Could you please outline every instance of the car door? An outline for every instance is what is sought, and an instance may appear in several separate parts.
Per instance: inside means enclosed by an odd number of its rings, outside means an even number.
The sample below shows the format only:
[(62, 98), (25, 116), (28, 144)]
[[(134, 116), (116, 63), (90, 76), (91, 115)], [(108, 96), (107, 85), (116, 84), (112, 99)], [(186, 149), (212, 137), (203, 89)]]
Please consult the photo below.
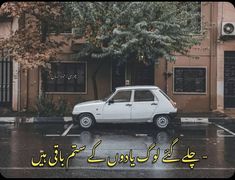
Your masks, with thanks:
[[(103, 108), (102, 116), (103, 122), (114, 123), (119, 123), (130, 122), (131, 118), (131, 107), (132, 109), (131, 97), (132, 91), (130, 90), (119, 90), (118, 92), (113, 95), (109, 101), (110, 102), (106, 102)], [(111, 102), (113, 103), (108, 103)]]
[(156, 98), (150, 90), (135, 90), (134, 93), (134, 97), (133, 101), (132, 106), (131, 118), (132, 122), (147, 122), (147, 121), (152, 119), (153, 115), (157, 108), (158, 102), (157, 98)]

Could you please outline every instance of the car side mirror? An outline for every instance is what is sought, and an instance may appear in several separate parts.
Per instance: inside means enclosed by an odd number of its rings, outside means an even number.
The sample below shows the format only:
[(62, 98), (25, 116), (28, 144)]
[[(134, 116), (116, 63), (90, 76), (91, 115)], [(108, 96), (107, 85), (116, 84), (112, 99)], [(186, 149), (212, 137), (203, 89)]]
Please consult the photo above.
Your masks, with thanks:
[(114, 103), (114, 100), (109, 100), (108, 102), (108, 106), (109, 105)]

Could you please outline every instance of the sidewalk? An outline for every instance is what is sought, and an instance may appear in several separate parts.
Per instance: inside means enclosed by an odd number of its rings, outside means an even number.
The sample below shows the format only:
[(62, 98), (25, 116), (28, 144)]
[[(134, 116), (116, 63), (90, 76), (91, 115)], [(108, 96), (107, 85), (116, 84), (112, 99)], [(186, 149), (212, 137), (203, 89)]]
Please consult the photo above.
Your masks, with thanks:
[(72, 117), (69, 116), (71, 115), (64, 117), (39, 117), (37, 113), (33, 112), (14, 112), (7, 109), (0, 108), (0, 123), (37, 123), (64, 123), (72, 121)]
[(0, 117), (0, 123), (63, 123), (72, 122), (72, 117)]
[[(71, 116), (63, 117), (38, 117), (34, 114), (30, 114), (20, 113), (15, 112), (13, 113), (0, 114), (0, 123), (49, 123), (63, 123), (72, 122), (72, 118)], [(219, 112), (200, 112), (198, 113), (178, 113), (177, 117), (175, 118), (181, 122), (181, 123), (188, 122), (197, 122), (202, 123), (215, 122), (219, 122), (223, 121), (228, 122), (234, 122), (235, 124), (235, 114), (233, 113), (227, 114)]]

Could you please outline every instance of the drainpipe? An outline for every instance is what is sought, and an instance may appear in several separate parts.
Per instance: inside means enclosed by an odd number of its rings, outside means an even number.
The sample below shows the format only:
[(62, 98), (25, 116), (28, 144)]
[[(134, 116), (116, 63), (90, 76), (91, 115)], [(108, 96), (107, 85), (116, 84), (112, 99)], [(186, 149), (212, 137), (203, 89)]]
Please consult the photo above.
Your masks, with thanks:
[(210, 6), (210, 22), (211, 20), (210, 27), (210, 54), (209, 69), (209, 81), (208, 85), (209, 85), (208, 89), (209, 97), (209, 110), (212, 111), (212, 96), (211, 98), (212, 94), (211, 90), (212, 84), (212, 77), (213, 75), (211, 65), (212, 67), (212, 59), (214, 47), (213, 42), (214, 35), (213, 20), (213, 4), (211, 1)]
[(21, 67), (19, 63), (18, 66), (18, 78), (19, 76), (18, 81), (18, 98), (17, 111), (21, 111), (21, 68), (20, 70)]
[(168, 71), (168, 63), (166, 59), (165, 62), (165, 74), (164, 72), (165, 78), (165, 93), (168, 94), (168, 79), (167, 81), (168, 77), (167, 73)]
[(38, 76), (37, 80), (38, 84), (37, 83), (38, 87), (38, 97), (42, 96), (41, 95), (41, 69), (42, 68), (38, 67)]
[(26, 111), (28, 111), (29, 99), (29, 71), (27, 68), (27, 86), (26, 99)]

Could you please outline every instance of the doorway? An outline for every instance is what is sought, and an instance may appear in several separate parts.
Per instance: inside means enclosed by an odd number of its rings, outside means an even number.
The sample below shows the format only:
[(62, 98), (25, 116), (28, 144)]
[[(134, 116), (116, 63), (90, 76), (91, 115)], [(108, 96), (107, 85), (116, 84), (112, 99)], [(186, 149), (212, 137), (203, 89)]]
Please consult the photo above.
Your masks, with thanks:
[(150, 65), (145, 64), (142, 62), (135, 62), (131, 68), (131, 84), (134, 85), (154, 85), (154, 64), (148, 64)]
[(116, 87), (125, 86), (126, 84), (126, 80), (130, 80), (130, 81), (129, 85), (133, 85), (131, 86), (138, 85), (154, 85), (154, 64), (147, 65), (142, 62), (136, 62), (132, 61), (127, 63), (123, 63), (119, 65), (116, 61), (112, 61), (112, 91), (114, 91)]
[(5, 54), (3, 50), (1, 50), (0, 55), (0, 107), (4, 107), (11, 108), (12, 102), (12, 72), (13, 68), (12, 61), (9, 56), (5, 56), (6, 52)]
[(113, 60), (112, 63), (112, 69), (111, 67), (112, 74), (111, 72), (112, 76), (112, 91), (114, 91), (116, 87), (118, 87), (125, 86), (125, 82), (126, 70), (126, 63), (118, 64), (118, 61)]
[(225, 51), (224, 54), (224, 108), (235, 108), (235, 51)]

